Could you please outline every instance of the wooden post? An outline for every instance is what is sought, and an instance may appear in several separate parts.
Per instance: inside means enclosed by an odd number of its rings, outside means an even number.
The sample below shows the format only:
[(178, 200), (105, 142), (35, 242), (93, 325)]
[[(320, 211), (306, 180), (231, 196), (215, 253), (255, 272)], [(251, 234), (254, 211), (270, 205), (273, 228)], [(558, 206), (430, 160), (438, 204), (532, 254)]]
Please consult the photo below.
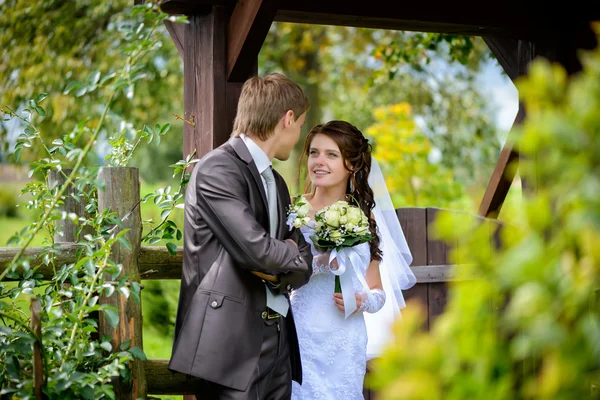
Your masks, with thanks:
[[(412, 266), (423, 266), (427, 265), (427, 217), (425, 208), (398, 208), (397, 214), (413, 258)], [(429, 287), (429, 283), (419, 283), (403, 293), (406, 302), (411, 299), (417, 299), (421, 304), (426, 313), (423, 325), (424, 330), (429, 330), (429, 296), (428, 291)]]
[(186, 28), (184, 42), (184, 118), (192, 123), (184, 123), (184, 157), (196, 150), (196, 157), (200, 158), (212, 149), (227, 140), (226, 119), (225, 115), (226, 103), (226, 14), (224, 6), (214, 6), (210, 14), (189, 16), (189, 23)]
[[(211, 150), (226, 142), (230, 136), (244, 77), (239, 75), (239, 82), (227, 82), (227, 30), (230, 14), (225, 6), (215, 5), (209, 14), (191, 15), (185, 29), (170, 29), (170, 33), (176, 42), (183, 46), (182, 50), (184, 65), (184, 117), (187, 122), (184, 125), (184, 157), (196, 151), (195, 158), (200, 158)], [(257, 74), (257, 57), (253, 56), (254, 66), (249, 69), (249, 74), (246, 78)]]
[[(76, 234), (78, 229), (78, 225), (74, 224), (70, 219), (57, 221), (56, 225), (62, 227), (62, 235), (58, 233), (54, 235), (54, 243), (64, 243), (75, 242), (79, 239)], [(65, 196), (64, 205), (60, 208), (67, 213), (75, 213), (78, 217), (86, 215), (85, 208), (86, 205), (83, 201), (79, 202), (70, 196), (75, 191), (72, 185), (65, 191)], [(62, 172), (53, 170), (48, 173), (49, 187), (54, 187), (62, 185), (66, 181), (66, 177), (73, 171), (70, 169), (63, 169)], [(81, 235), (89, 233), (93, 233), (91, 228), (86, 226), (81, 233)]]
[[(451, 249), (455, 244), (440, 240), (436, 238), (432, 229), (434, 222), (444, 213), (453, 211), (435, 208), (426, 208), (427, 232), (427, 265), (439, 265), (448, 264), (449, 258), (449, 253)], [(446, 282), (429, 282), (428, 296), (429, 318), (429, 327), (431, 328), (436, 318), (443, 313), (447, 302), (448, 292), (448, 286)]]
[[(95, 233), (90, 226), (85, 226), (79, 235), (77, 235), (78, 225), (74, 223), (69, 219), (56, 221), (57, 227), (62, 227), (62, 232), (55, 233), (54, 238), (54, 242), (68, 244), (77, 242), (80, 236), (87, 234), (93, 234)], [(78, 202), (71, 196), (75, 191), (72, 184), (66, 190), (64, 204), (61, 209), (67, 213), (74, 213), (79, 217), (88, 215), (85, 210), (85, 203), (82, 201)], [(63, 169), (62, 172), (54, 170), (49, 172), (48, 177), (50, 188), (63, 185), (67, 178), (72, 173), (72, 169)], [(90, 318), (98, 320), (100, 314), (97, 311), (90, 313)], [(98, 332), (92, 332), (90, 336), (92, 340), (99, 340)], [(67, 282), (62, 284), (63, 288), (69, 287), (70, 283)], [(61, 246), (61, 254), (63, 251), (64, 246)]]
[(31, 329), (37, 340), (33, 343), (33, 364), (34, 386), (34, 392), (36, 400), (40, 400), (44, 399), (42, 390), (44, 385), (43, 366), (43, 362), (40, 342), (42, 337), (41, 326), (41, 303), (39, 299), (32, 296), (30, 305), (31, 321)]
[[(116, 212), (123, 222), (122, 229), (129, 229), (125, 236), (129, 241), (131, 246), (130, 250), (118, 243), (112, 247), (110, 258), (115, 262), (122, 265), (122, 275), (128, 276), (134, 281), (139, 282), (140, 278), (138, 266), (138, 257), (140, 246), (142, 229), (140, 207), (139, 209), (140, 195), (139, 172), (137, 168), (103, 168), (100, 172), (99, 178), (103, 184), (104, 188), (98, 191), (98, 204), (100, 213), (106, 209)], [(116, 291), (111, 297), (101, 296), (100, 303), (108, 304), (117, 308), (120, 317), (118, 326), (114, 329), (107, 321), (103, 312), (99, 316), (99, 336), (107, 335), (112, 338), (111, 343), (114, 351), (119, 351), (120, 345), (126, 341), (131, 340), (130, 348), (136, 346), (143, 349), (142, 332), (142, 309), (132, 296), (128, 298)], [(131, 399), (146, 398), (147, 384), (142, 363), (136, 359), (131, 365), (132, 382), (120, 382), (115, 385), (116, 399)]]

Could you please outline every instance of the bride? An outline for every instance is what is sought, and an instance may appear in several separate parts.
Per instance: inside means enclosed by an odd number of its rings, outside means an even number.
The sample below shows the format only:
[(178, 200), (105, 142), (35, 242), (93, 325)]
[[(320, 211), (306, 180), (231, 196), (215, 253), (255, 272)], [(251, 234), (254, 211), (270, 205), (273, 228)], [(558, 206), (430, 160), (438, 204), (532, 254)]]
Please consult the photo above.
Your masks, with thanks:
[[(327, 399), (338, 400), (363, 399), (363, 385), (367, 360), (377, 355), (391, 338), (391, 322), (399, 316), (399, 310), (405, 306), (401, 291), (413, 286), (416, 280), (409, 267), (412, 259), (379, 167), (371, 156), (371, 146), (360, 130), (345, 121), (332, 121), (316, 126), (308, 133), (303, 154), (308, 157), (308, 181), (306, 199), (312, 206), (311, 223), (301, 229), (313, 252), (313, 274), (309, 283), (291, 294), (291, 302), (298, 334), (303, 373), (302, 386), (293, 381), (292, 399)], [(310, 238), (314, 228), (314, 213), (324, 207), (349, 198), (355, 199), (369, 219), (370, 230), (374, 237), (371, 241), (352, 247), (354, 265), (342, 265), (342, 261), (332, 257), (329, 252), (321, 253), (315, 249)], [(342, 278), (342, 293), (334, 293), (334, 275), (351, 274)]]

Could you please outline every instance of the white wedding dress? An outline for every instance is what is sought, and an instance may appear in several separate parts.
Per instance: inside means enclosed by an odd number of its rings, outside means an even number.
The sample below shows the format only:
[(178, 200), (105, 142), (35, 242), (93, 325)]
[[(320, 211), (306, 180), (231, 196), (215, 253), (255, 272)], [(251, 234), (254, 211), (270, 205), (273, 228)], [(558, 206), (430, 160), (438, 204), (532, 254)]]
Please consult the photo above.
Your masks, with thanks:
[[(334, 275), (329, 271), (324, 269), (313, 275), (306, 285), (292, 292), (290, 299), (296, 325), (301, 357), (303, 382), (301, 386), (294, 380), (292, 390), (292, 400), (363, 400), (363, 383), (366, 370), (367, 340), (367, 331), (363, 312), (359, 312), (346, 318), (335, 306), (333, 300), (335, 282)], [(314, 221), (308, 226), (303, 226), (301, 230), (306, 240), (310, 244), (313, 255), (319, 254), (309, 237), (313, 233)], [(365, 275), (369, 263), (357, 266), (356, 271)], [(362, 287), (360, 281), (353, 275), (354, 290), (360, 291)], [(369, 243), (363, 243), (355, 247), (366, 246), (362, 251), (369, 251)]]

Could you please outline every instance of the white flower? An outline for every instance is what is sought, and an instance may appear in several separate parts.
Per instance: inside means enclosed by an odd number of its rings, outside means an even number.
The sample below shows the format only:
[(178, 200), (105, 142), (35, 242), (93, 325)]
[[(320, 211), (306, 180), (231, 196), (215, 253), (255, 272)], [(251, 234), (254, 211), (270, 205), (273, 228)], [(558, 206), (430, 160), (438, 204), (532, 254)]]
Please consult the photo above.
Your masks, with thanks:
[(342, 234), (339, 230), (335, 230), (331, 232), (330, 237), (332, 240), (337, 242), (338, 241), (341, 239), (342, 239)]
[(362, 217), (364, 214), (360, 208), (356, 207), (352, 207), (348, 209), (347, 217), (348, 221), (354, 225), (360, 225), (362, 220)]
[[(339, 201), (331, 205), (320, 210), (315, 213), (315, 221), (314, 242), (316, 246), (328, 250), (345, 246), (346, 240), (359, 238), (358, 243), (363, 243), (368, 241), (371, 237), (368, 220), (362, 210), (357, 206), (349, 204), (344, 201)], [(357, 244), (357, 240), (352, 240), (353, 244)]]
[(310, 204), (308, 202), (304, 202), (306, 203), (298, 207), (297, 211), (298, 215), (304, 215), (306, 216), (311, 209), (312, 208)]
[(324, 218), (326, 223), (330, 226), (338, 228), (340, 224), (340, 211), (334, 208), (332, 209), (328, 209), (325, 213)]
[(310, 219), (308, 216), (308, 213), (312, 208), (305, 198), (301, 196), (296, 196), (290, 206), (288, 211), (288, 215), (286, 219), (286, 223), (290, 229), (294, 228), (298, 228), (309, 223)]

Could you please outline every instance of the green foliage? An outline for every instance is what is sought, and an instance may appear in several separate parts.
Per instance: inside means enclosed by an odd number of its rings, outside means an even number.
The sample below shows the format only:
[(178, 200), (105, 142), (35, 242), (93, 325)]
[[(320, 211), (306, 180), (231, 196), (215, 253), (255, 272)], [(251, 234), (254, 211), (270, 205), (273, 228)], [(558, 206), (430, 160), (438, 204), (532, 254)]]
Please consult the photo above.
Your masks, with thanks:
[(600, 304), (598, 295), (600, 286), (600, 134), (600, 48), (581, 57), (585, 71), (569, 79), (562, 67), (540, 60), (534, 62), (527, 77), (517, 83), (527, 111), (527, 120), (518, 132), (517, 145), (527, 161), (520, 165), (521, 176), (530, 180), (536, 189), (524, 198), (524, 222), (517, 227), (505, 226), (502, 232), (503, 249), (490, 253), (486, 250), (491, 231), (485, 225), (473, 226), (462, 218), (442, 219), (436, 228), (441, 238), (450, 238), (450, 231), (459, 231), (460, 242), (455, 257), (472, 260), (465, 273), (477, 273), (479, 278), (470, 282), (458, 282), (452, 286), (446, 312), (436, 320), (429, 333), (420, 331), (421, 314), (417, 304), (410, 304), (395, 329), (397, 341), (376, 364), (371, 384), (381, 390), (381, 399), (575, 399), (596, 396), (600, 375)]
[(425, 207), (432, 206), (468, 210), (472, 207), (462, 184), (456, 180), (453, 172), (443, 164), (430, 162), (429, 158), (432, 148), (431, 140), (422, 133), (417, 131), (415, 123), (412, 118), (410, 104), (402, 103), (376, 109), (375, 114), (376, 123), (366, 129), (365, 133), (373, 138), (373, 155), (378, 161), (386, 178), (386, 183), (395, 207)]
[[(455, 178), (466, 186), (484, 186), (500, 150), (501, 142), (492, 116), (494, 111), (477, 87), (476, 78), (482, 64), (491, 58), (491, 53), (481, 38), (452, 35), (357, 28), (284, 23), (273, 23), (259, 56), (260, 72), (280, 71), (300, 83), (307, 93), (312, 105), (307, 117), (303, 134), (316, 124), (332, 119), (346, 120), (363, 130), (377, 122), (374, 113), (375, 108), (401, 103), (410, 103), (413, 116), (423, 122), (421, 132), (429, 138), (432, 148), (439, 150), (442, 165), (453, 170)], [(295, 177), (297, 156), (289, 164), (281, 165), (285, 177), (291, 182)], [(296, 150), (298, 155), (303, 144), (303, 135)], [(293, 192), (301, 192), (302, 181)]]
[(457, 61), (461, 64), (471, 67), (475, 70), (479, 69), (481, 62), (492, 57), (486, 46), (481, 40), (474, 36), (440, 33), (412, 32), (405, 32), (400, 35), (401, 41), (395, 38), (386, 38), (378, 44), (374, 51), (375, 57), (383, 61), (387, 67), (386, 71), (388, 76), (393, 79), (403, 66), (408, 66), (417, 71), (424, 71), (426, 65), (430, 64), (439, 49), (443, 50), (442, 54), (444, 59), (448, 61)]
[[(146, 242), (151, 245), (158, 243), (162, 241), (166, 243), (166, 247), (171, 254), (176, 254), (177, 250), (177, 243), (181, 243), (183, 232), (178, 227), (176, 222), (170, 217), (175, 210), (184, 208), (184, 191), (189, 181), (192, 166), (200, 160), (194, 158), (195, 152), (187, 156), (185, 160), (181, 160), (171, 166), (174, 168), (173, 178), (179, 175), (180, 179), (177, 189), (173, 193), (170, 185), (165, 188), (160, 188), (151, 193), (147, 194), (142, 200), (144, 204), (151, 198), (160, 210), (160, 222), (149, 230), (142, 238), (142, 242)], [(152, 224), (154, 220), (150, 219), (147, 223)]]
[[(0, 105), (13, 105), (17, 113), (27, 107), (32, 93), (49, 93), (42, 107), (47, 117), (39, 121), (38, 128), (43, 131), (47, 144), (60, 137), (60, 133), (70, 131), (77, 122), (88, 119), (91, 124), (97, 122), (98, 114), (94, 107), (104, 99), (105, 92), (94, 87), (112, 73), (115, 65), (119, 64), (129, 40), (126, 31), (132, 2), (124, 0), (109, 1), (95, 0), (74, 3), (61, 0), (45, 0), (36, 2), (34, 7), (27, 0), (6, 0), (0, 6), (0, 47), (4, 50), (0, 62)], [(141, 127), (149, 121), (158, 121), (172, 118), (172, 113), (180, 113), (183, 108), (183, 96), (179, 90), (183, 87), (182, 61), (165, 28), (162, 24), (156, 28), (157, 36), (151, 57), (146, 57), (136, 64), (139, 71), (132, 71), (128, 85), (114, 100), (111, 110), (112, 118), (104, 123), (107, 130), (99, 135), (98, 146), (92, 149), (96, 157), (89, 157), (83, 165), (92, 165), (106, 155), (106, 143), (116, 134), (134, 126)], [(143, 178), (147, 180), (165, 180), (168, 176), (168, 166), (180, 158), (182, 142), (156, 149), (153, 143), (142, 142), (133, 161), (139, 167)], [(0, 160), (15, 161), (5, 156), (15, 144), (15, 138), (10, 134), (15, 124), (0, 124)], [(39, 158), (46, 152), (42, 147), (37, 147), (27, 152), (23, 164)], [(69, 87), (77, 96), (64, 94), (65, 80), (78, 80)], [(133, 85), (136, 79), (144, 78), (144, 85)], [(182, 123), (174, 121), (174, 128), (181, 131)], [(148, 157), (154, 160), (150, 168), (145, 168)], [(86, 94), (87, 101), (79, 101), (82, 94)], [(160, 157), (150, 157), (158, 151), (162, 152)]]
[[(116, 327), (120, 321), (117, 309), (100, 301), (102, 296), (121, 295), (140, 303), (141, 285), (131, 277), (122, 275), (123, 266), (112, 259), (114, 245), (131, 250), (131, 245), (125, 236), (127, 229), (120, 229), (126, 216), (98, 208), (99, 168), (90, 156), (100, 135), (105, 133), (109, 136), (110, 150), (106, 160), (113, 166), (125, 166), (130, 162), (135, 149), (142, 141), (155, 142), (169, 130), (168, 124), (130, 129), (113, 109), (119, 103), (133, 101), (135, 88), (151, 75), (145, 73), (147, 61), (160, 47), (158, 29), (168, 16), (160, 11), (156, 4), (135, 6), (116, 28), (120, 35), (117, 49), (121, 55), (107, 71), (97, 70), (67, 85), (63, 93), (80, 105), (87, 103), (90, 113), (71, 123), (69, 128), (55, 133), (52, 143), (48, 144), (45, 121), (51, 117), (46, 108), (46, 102), (52, 95), (40, 94), (25, 102), (26, 108), (3, 108), (8, 118), (19, 122), (22, 132), (16, 140), (13, 156), (18, 161), (22, 156), (43, 155), (30, 161), (30, 176), (42, 177), (26, 184), (23, 191), (27, 196), (24, 206), (35, 214), (34, 221), (13, 236), (8, 242), (19, 249), (8, 267), (0, 275), (0, 359), (5, 360), (0, 366), (0, 394), (21, 398), (33, 398), (32, 345), (37, 342), (41, 348), (45, 382), (42, 390), (48, 398), (77, 399), (114, 398), (113, 379), (120, 377), (124, 382), (130, 379), (129, 363), (135, 359), (143, 360), (146, 356), (139, 346), (124, 342), (117, 350), (108, 337), (90, 338), (98, 329), (98, 323), (91, 315), (100, 311), (111, 326)], [(53, 243), (54, 235), (62, 233), (58, 222), (69, 220), (79, 227), (75, 240), (80, 245), (76, 262), (67, 265), (60, 262), (61, 245)], [(39, 337), (29, 330), (30, 317), (20, 306), (34, 296), (41, 302), (42, 333)], [(42, 255), (35, 260), (25, 252), (41, 232), (47, 233), (48, 242), (42, 248)], [(86, 204), (86, 215), (78, 215), (59, 210), (67, 198)], [(54, 273), (51, 281), (44, 281), (37, 271), (43, 265), (51, 266)], [(62, 185), (50, 184), (48, 178), (49, 171), (57, 171), (66, 179)], [(185, 168), (194, 161), (186, 160), (178, 164), (183, 183), (186, 179)], [(176, 230), (176, 225), (164, 216), (163, 223)], [(4, 282), (6, 278), (16, 280), (16, 285)], [(171, 199), (170, 208), (178, 205)]]

